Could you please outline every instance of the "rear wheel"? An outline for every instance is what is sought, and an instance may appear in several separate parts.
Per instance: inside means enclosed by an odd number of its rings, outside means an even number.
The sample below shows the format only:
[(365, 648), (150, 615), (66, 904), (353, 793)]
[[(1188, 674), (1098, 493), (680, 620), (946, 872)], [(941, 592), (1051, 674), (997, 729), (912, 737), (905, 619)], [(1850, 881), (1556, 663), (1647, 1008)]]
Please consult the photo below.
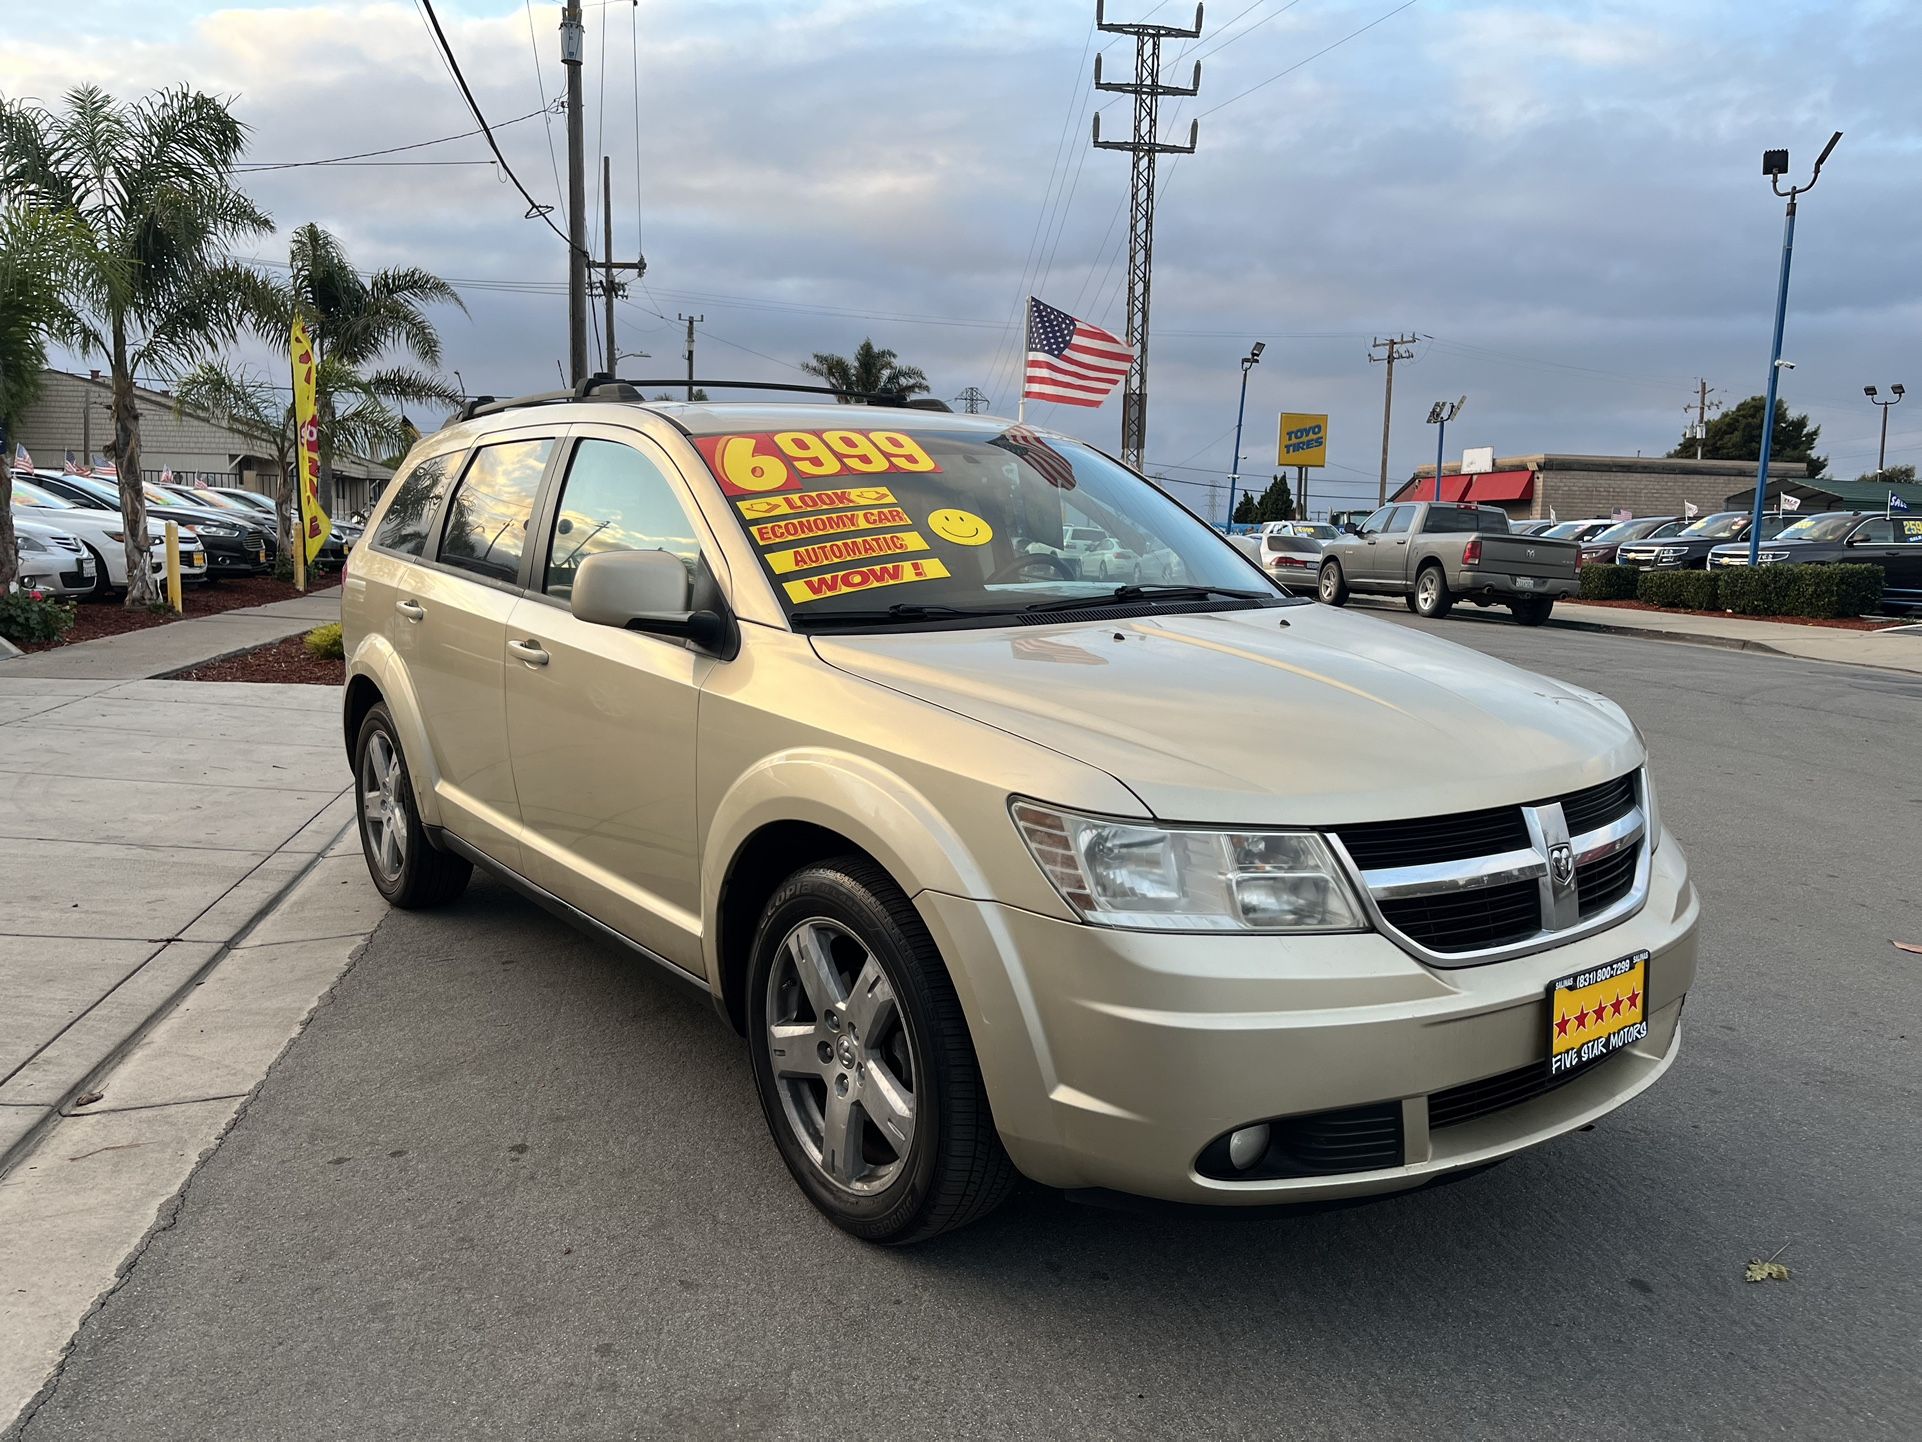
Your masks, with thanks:
[(748, 995), (751, 1061), (764, 1115), (784, 1161), (809, 1200), (836, 1225), (863, 1240), (895, 1244), (915, 1242), (973, 1221), (1000, 1203), (1017, 1177), (995, 1130), (961, 1005), (936, 948), (913, 907), (883, 870), (865, 857), (847, 855), (798, 871), (769, 899), (753, 943)]
[(1438, 566), (1431, 565), (1422, 568), (1416, 579), (1413, 608), (1416, 614), (1425, 618), (1438, 619), (1445, 616), (1452, 607), (1454, 599), (1447, 586), (1444, 574)]
[(1350, 595), (1339, 562), (1331, 560), (1324, 563), (1319, 571), (1317, 594), (1322, 603), (1337, 606), (1345, 605)]
[(1516, 600), (1510, 603), (1510, 610), (1519, 624), (1530, 627), (1543, 625), (1550, 617), (1553, 604), (1553, 597), (1530, 597)]
[(391, 905), (405, 909), (423, 909), (443, 904), (461, 895), (473, 870), (467, 859), (434, 847), (420, 821), (403, 753), (390, 715), (383, 703), (374, 705), (363, 720), (355, 751), (357, 815), (363, 851), (372, 880)]

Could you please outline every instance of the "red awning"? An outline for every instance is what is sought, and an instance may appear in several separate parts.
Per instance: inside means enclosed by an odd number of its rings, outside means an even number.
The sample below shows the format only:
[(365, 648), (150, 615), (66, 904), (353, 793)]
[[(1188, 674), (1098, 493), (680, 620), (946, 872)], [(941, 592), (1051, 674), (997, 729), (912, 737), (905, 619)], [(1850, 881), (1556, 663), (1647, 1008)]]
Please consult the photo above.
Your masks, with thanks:
[[(1532, 500), (1534, 471), (1525, 469), (1482, 473), (1466, 476), (1444, 473), (1442, 480), (1442, 497), (1444, 501), (1500, 505)], [(1432, 477), (1415, 479), (1405, 484), (1392, 499), (1399, 501), (1434, 500), (1434, 482)]]

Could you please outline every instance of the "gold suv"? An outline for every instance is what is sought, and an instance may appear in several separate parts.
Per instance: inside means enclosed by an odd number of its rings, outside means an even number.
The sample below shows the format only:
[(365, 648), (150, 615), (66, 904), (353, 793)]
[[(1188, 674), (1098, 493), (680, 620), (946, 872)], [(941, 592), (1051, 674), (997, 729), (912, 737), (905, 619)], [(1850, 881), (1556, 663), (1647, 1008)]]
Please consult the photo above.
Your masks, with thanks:
[[(369, 871), (397, 907), (450, 903), (477, 864), (576, 922), (703, 988), (748, 1044), (769, 1131), (802, 1190), (836, 1224), (871, 1241), (914, 1241), (983, 1215), (1022, 1174), (1051, 1186), (1232, 1206), (1405, 1190), (1479, 1167), (1591, 1122), (1650, 1086), (1673, 1062), (1695, 961), (1698, 902), (1680, 848), (1661, 828), (1639, 732), (1613, 702), (1396, 625), (1295, 599), (1162, 489), (1081, 442), (1005, 421), (904, 405), (657, 403), (612, 382), (485, 406), (414, 447), (347, 565), (345, 726)], [(1090, 534), (1131, 569), (1103, 576), (1084, 564)]]

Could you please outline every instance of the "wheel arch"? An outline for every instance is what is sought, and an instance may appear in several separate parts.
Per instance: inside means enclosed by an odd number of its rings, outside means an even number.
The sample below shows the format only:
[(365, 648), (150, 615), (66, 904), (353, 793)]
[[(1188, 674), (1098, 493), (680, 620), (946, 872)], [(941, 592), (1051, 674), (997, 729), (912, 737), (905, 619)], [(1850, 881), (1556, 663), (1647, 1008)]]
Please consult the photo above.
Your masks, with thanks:
[(361, 642), (352, 656), (342, 702), (343, 739), (351, 768), (360, 729), (369, 710), (376, 704), (385, 704), (399, 735), (420, 819), (429, 826), (441, 825), (436, 779), (435, 760), (416, 696), (398, 656), (384, 638), (370, 635)]

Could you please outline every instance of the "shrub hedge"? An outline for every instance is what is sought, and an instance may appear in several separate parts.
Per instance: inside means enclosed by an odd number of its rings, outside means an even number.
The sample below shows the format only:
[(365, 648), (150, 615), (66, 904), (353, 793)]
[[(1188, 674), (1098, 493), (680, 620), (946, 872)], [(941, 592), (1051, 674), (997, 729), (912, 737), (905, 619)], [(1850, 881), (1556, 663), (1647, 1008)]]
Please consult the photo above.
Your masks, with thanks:
[(77, 612), (75, 606), (51, 597), (41, 598), (34, 593), (17, 592), (0, 596), (0, 636), (17, 644), (44, 643), (59, 639), (74, 625)]
[(1712, 610), (1718, 607), (1718, 583), (1723, 573), (1685, 570), (1651, 571), (1639, 573), (1639, 582), (1636, 594), (1638, 599), (1652, 605), (1689, 610)]
[(344, 649), (341, 624), (328, 622), (311, 630), (305, 635), (304, 646), (308, 653), (319, 659), (343, 659)]
[(1858, 564), (1776, 565), (1756, 569), (1734, 568), (1719, 571), (1721, 606), (1740, 614), (1808, 616), (1818, 618), (1845, 618), (1878, 611), (1884, 586), (1883, 569), (1877, 565)]
[(1582, 566), (1580, 573), (1580, 595), (1583, 599), (1600, 600), (1634, 599), (1637, 595), (1638, 580), (1642, 573), (1633, 567), (1613, 564), (1593, 563)]

